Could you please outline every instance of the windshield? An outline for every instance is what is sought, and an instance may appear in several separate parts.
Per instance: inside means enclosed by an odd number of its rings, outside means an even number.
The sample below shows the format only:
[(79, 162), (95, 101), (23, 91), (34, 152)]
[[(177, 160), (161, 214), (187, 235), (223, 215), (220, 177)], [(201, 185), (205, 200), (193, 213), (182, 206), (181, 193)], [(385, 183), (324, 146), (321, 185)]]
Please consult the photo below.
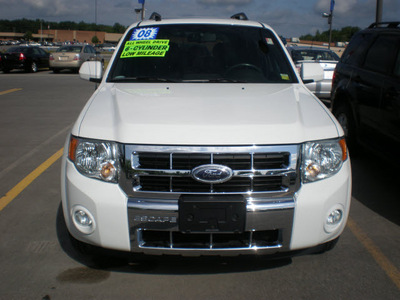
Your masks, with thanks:
[(331, 51), (321, 50), (313, 50), (309, 49), (311, 50), (293, 50), (292, 52), (292, 56), (294, 61), (307, 60), (320, 60), (333, 61), (337, 61), (339, 60), (339, 56), (335, 53)]
[(189, 25), (166, 25), (150, 27), (138, 27), (131, 30), (117, 54), (107, 80), (109, 82), (242, 82), (249, 83), (292, 83), (297, 81), (290, 64), (281, 46), (272, 33), (268, 29), (244, 26), (210, 25), (199, 24)]
[(64, 47), (60, 47), (56, 52), (69, 52), (80, 53), (82, 50), (82, 46), (62, 46)]
[(18, 53), (23, 52), (28, 49), (26, 48), (28, 47), (13, 47), (9, 48), (6, 52), (7, 53)]

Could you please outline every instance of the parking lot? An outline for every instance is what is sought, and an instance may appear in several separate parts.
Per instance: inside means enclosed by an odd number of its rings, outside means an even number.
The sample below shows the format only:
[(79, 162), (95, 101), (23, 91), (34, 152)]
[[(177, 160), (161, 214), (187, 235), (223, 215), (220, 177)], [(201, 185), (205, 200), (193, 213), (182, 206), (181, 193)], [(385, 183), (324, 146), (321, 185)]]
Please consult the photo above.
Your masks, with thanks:
[(60, 209), (60, 155), (70, 128), (88, 99), (95, 89), (95, 84), (81, 80), (77, 74), (65, 72), (56, 75), (46, 69), (34, 74), (13, 71), (9, 74), (0, 73), (0, 105), (1, 109), (0, 128), (0, 254), (0, 299), (347, 299), (400, 299), (400, 207), (398, 183), (400, 179), (398, 171), (380, 157), (367, 151), (352, 159), (353, 183), (352, 204), (349, 222), (337, 246), (331, 252), (315, 255), (305, 255), (273, 260), (263, 257), (194, 258), (162, 257), (141, 263), (121, 264), (117, 261), (107, 262), (103, 268), (92, 268), (90, 262), (76, 253), (70, 244)]

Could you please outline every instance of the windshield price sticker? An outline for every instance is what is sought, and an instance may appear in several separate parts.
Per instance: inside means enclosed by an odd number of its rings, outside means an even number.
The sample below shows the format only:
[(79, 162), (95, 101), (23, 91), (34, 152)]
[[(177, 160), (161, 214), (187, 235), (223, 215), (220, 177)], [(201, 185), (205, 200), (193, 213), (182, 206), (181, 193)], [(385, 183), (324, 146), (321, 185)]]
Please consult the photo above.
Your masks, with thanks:
[(134, 41), (127, 41), (124, 47), (124, 49), (120, 57), (121, 58), (144, 57), (164, 57), (166, 53), (169, 49), (169, 40), (136, 40)]
[(138, 28), (134, 30), (132, 34), (130, 39), (131, 41), (136, 40), (154, 40), (157, 36), (157, 35), (159, 28), (157, 27), (153, 27), (149, 28)]

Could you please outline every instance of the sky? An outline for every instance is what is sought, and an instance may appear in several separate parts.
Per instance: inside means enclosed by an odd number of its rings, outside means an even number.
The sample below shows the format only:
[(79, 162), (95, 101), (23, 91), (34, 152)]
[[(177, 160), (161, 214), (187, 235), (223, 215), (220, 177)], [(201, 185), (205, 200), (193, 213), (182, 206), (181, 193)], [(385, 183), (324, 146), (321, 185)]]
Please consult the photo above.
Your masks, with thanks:
[[(145, 0), (145, 6), (147, 19), (154, 10), (166, 18), (206, 17), (227, 18), (236, 13), (245, 12), (249, 19), (263, 22), (273, 27), (277, 33), (286, 37), (297, 37), (307, 34), (315, 34), (317, 30), (322, 32), (330, 29), (326, 18), (322, 18), (322, 13), (329, 13), (331, 0)], [(137, 21), (137, 16), (133, 9), (141, 7), (137, 0), (4, 0), (0, 0), (0, 19), (12, 20), (25, 18), (30, 19), (41, 19), (54, 22), (69, 21), (93, 23), (97, 20), (97, 24), (113, 25), (117, 23), (127, 26)], [(336, 0), (334, 10), (333, 29), (338, 29), (348, 26), (357, 26), (361, 28), (365, 28), (375, 21), (376, 0)], [(383, 21), (400, 21), (400, 0), (383, 0)]]

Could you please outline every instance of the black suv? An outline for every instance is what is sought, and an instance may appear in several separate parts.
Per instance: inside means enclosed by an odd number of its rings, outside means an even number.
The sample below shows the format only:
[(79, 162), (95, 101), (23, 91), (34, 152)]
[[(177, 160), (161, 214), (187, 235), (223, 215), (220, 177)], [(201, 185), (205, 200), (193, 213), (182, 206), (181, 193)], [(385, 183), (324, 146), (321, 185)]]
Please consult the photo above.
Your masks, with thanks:
[(357, 150), (360, 143), (384, 155), (391, 154), (392, 158), (394, 153), (398, 164), (399, 163), (400, 133), (400, 22), (386, 22), (384, 23), (374, 23), (367, 28), (354, 35), (336, 67), (332, 85), (332, 111), (344, 129), (350, 150)]

